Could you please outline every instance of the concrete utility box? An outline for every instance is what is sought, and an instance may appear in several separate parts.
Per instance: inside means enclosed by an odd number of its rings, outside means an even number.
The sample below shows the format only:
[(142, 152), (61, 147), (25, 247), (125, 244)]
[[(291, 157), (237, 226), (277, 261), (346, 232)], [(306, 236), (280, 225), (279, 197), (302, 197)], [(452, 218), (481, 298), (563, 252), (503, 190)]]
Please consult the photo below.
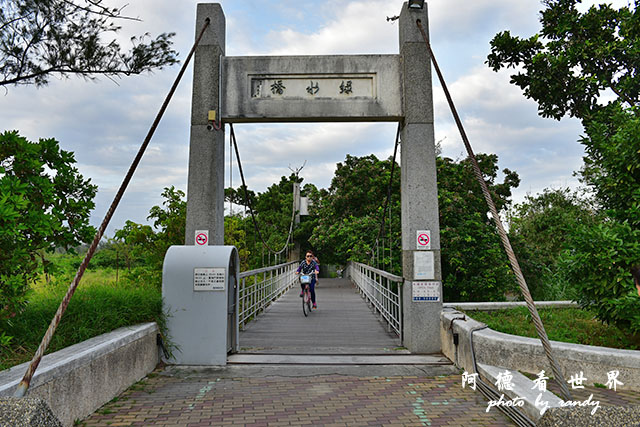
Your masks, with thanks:
[(169, 338), (177, 347), (173, 352), (173, 358), (167, 362), (181, 365), (226, 365), (228, 353), (237, 351), (238, 324), (237, 319), (238, 295), (239, 257), (236, 248), (232, 246), (171, 246), (167, 252), (164, 261), (162, 291), (164, 306), (168, 313), (167, 325)]

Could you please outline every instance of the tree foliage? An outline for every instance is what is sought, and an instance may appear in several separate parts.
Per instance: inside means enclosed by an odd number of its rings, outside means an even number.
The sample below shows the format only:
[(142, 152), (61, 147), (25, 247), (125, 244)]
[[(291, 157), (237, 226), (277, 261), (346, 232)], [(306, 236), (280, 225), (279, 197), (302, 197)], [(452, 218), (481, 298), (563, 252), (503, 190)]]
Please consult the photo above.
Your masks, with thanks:
[[(301, 180), (294, 175), (296, 174), (292, 174), (288, 177), (281, 176), (280, 182), (272, 185), (263, 193), (258, 194), (254, 203), (252, 203), (254, 212), (261, 235), (269, 247), (276, 251), (281, 250), (287, 241), (292, 220), (293, 198), (293, 183)], [(261, 245), (260, 238), (255, 235), (255, 241)], [(255, 233), (255, 230), (249, 229), (249, 233)], [(281, 257), (284, 259), (285, 255)]]
[(594, 225), (599, 222), (590, 200), (582, 198), (577, 192), (565, 189), (546, 189), (541, 193), (534, 196), (528, 195), (523, 202), (515, 206), (509, 213), (509, 229), (510, 239), (529, 288), (535, 300), (546, 300), (567, 299), (569, 295), (567, 284), (560, 273), (559, 264), (560, 255), (568, 247), (569, 237), (578, 227)]
[(74, 166), (75, 158), (71, 152), (61, 150), (57, 141), (53, 139), (41, 139), (36, 143), (29, 141), (15, 132), (0, 133), (0, 319), (14, 313), (23, 302), (30, 283), (34, 280), (38, 264), (36, 258), (40, 252), (63, 248), (68, 249), (91, 239), (95, 231), (89, 224), (89, 215), (94, 206), (93, 199), (98, 188), (91, 184), (89, 179), (85, 180)]
[[(541, 12), (541, 33), (527, 38), (513, 37), (508, 30), (497, 34), (491, 42), (491, 51), (487, 63), (495, 71), (505, 68), (521, 67), (522, 71), (511, 76), (511, 82), (521, 88), (525, 96), (538, 102), (540, 116), (561, 119), (565, 114), (582, 119), (588, 118), (595, 112), (612, 103), (621, 103), (627, 106), (637, 106), (640, 102), (640, 82), (638, 78), (640, 63), (640, 17), (637, 7), (640, 1), (634, 0), (635, 7), (623, 7), (617, 10), (606, 4), (591, 7), (586, 13), (580, 13), (577, 8), (581, 0), (544, 0), (545, 9)], [(601, 96), (607, 90), (612, 91), (617, 97), (608, 101)]]
[[(324, 263), (342, 264), (349, 260), (367, 263), (372, 263), (372, 257), (382, 218), (383, 205), (386, 198), (392, 165), (391, 160), (381, 161), (374, 155), (359, 157), (347, 155), (345, 161), (337, 164), (335, 174), (328, 191), (318, 194), (319, 199), (315, 203), (318, 222), (310, 242), (320, 253)], [(386, 248), (400, 246), (400, 173), (397, 167), (392, 185), (392, 197), (389, 204), (392, 214), (391, 236), (389, 238), (389, 217), (385, 218), (387, 223), (382, 238), (386, 239)], [(395, 273), (401, 271), (401, 252), (397, 250), (391, 257), (384, 251), (382, 260), (377, 252), (378, 268), (389, 270), (390, 265), (395, 265)]]
[(604, 217), (600, 223), (580, 225), (566, 236), (570, 247), (562, 255), (562, 272), (576, 289), (578, 302), (595, 310), (601, 320), (616, 322), (637, 332), (640, 328), (636, 314), (640, 309), (640, 303), (634, 285), (634, 274), (640, 275), (639, 227), (640, 223), (640, 137), (639, 133), (640, 101), (640, 16), (638, 12), (639, 0), (619, 9), (606, 5), (591, 6), (585, 13), (577, 10), (578, 0), (546, 0), (541, 15), (542, 31), (527, 39), (512, 36), (509, 32), (498, 33), (491, 43), (492, 50), (487, 63), (496, 71), (504, 67), (522, 67), (522, 71), (512, 76), (512, 82), (522, 88), (525, 96), (538, 102), (540, 116), (558, 119), (568, 114), (581, 120), (587, 134), (580, 141), (585, 147), (584, 166), (580, 172), (582, 180), (593, 192)]
[(114, 37), (121, 27), (116, 24), (118, 20), (127, 18), (121, 14), (123, 8), (110, 8), (100, 0), (0, 0), (0, 85), (17, 85), (34, 84), (38, 86), (46, 85), (53, 74), (65, 77), (73, 74), (92, 79), (97, 75), (112, 77), (142, 73), (177, 63), (177, 53), (171, 48), (173, 33), (163, 33), (151, 41), (149, 34), (132, 38), (130, 51), (125, 51)]
[(153, 206), (150, 210), (147, 219), (153, 221), (153, 226), (138, 224), (132, 221), (127, 221), (122, 229), (116, 231), (115, 238), (128, 253), (127, 258), (144, 260), (144, 265), (134, 269), (129, 273), (140, 280), (145, 280), (154, 283), (159, 287), (162, 282), (162, 268), (166, 252), (171, 245), (183, 245), (186, 220), (186, 204), (184, 192), (172, 186), (164, 189), (161, 195), (164, 199), (161, 206)]
[[(444, 297), (444, 301), (499, 301), (505, 299), (506, 294), (515, 290), (515, 280), (497, 233), (495, 224), (488, 214), (488, 209), (479, 184), (474, 174), (470, 161), (466, 159), (459, 161), (438, 157), (437, 162), (438, 186), (438, 196), (440, 216), (441, 259)], [(507, 169), (503, 170), (503, 182), (498, 181), (498, 159), (497, 155), (477, 154), (477, 160), (493, 199), (499, 212), (504, 212), (510, 203), (511, 190), (519, 185), (519, 178), (517, 174)]]
[(588, 307), (596, 312), (599, 319), (618, 325), (621, 329), (636, 335), (640, 340), (640, 302), (629, 265), (637, 265), (640, 255), (640, 230), (631, 227), (628, 222), (604, 221), (595, 225), (578, 227), (570, 236), (569, 249), (564, 251), (559, 261), (560, 267), (567, 280), (571, 282), (575, 290), (574, 298), (582, 307)]
[(585, 121), (586, 136), (581, 138), (581, 142), (585, 147), (584, 165), (580, 173), (582, 181), (590, 187), (594, 193), (597, 200), (606, 211), (607, 215), (616, 221), (627, 222), (634, 228), (640, 227), (640, 107), (625, 109), (616, 104), (610, 106), (594, 115), (592, 120)]
[[(487, 216), (488, 209), (468, 160), (459, 161), (438, 157), (437, 164), (440, 216), (442, 267), (445, 301), (503, 300), (506, 293), (514, 289), (515, 283), (493, 223)], [(392, 160), (381, 161), (372, 155), (361, 157), (347, 156), (345, 162), (339, 163), (331, 186), (327, 192), (320, 194), (321, 198), (316, 212), (319, 218), (311, 240), (328, 263), (341, 263), (351, 260), (372, 264), (371, 254), (380, 225), (383, 205), (386, 197)], [(401, 241), (400, 170), (396, 170), (391, 188), (391, 245), (389, 245), (389, 220), (387, 216), (383, 236), (386, 240), (384, 250), (378, 253), (373, 261), (381, 269), (402, 275)], [(518, 185), (519, 179), (516, 173), (504, 169), (504, 182), (498, 182), (497, 156), (479, 154), (478, 161), (499, 210), (505, 209), (510, 203), (511, 189)]]

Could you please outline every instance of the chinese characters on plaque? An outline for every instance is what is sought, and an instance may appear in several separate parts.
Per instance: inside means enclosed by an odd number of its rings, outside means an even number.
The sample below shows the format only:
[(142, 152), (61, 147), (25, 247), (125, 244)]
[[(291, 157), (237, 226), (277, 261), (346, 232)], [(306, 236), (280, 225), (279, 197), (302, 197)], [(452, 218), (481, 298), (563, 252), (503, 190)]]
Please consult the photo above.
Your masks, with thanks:
[(376, 98), (374, 75), (366, 75), (347, 78), (336, 76), (292, 76), (284, 75), (282, 76), (255, 76), (251, 78), (251, 99), (258, 99), (333, 99), (338, 100)]

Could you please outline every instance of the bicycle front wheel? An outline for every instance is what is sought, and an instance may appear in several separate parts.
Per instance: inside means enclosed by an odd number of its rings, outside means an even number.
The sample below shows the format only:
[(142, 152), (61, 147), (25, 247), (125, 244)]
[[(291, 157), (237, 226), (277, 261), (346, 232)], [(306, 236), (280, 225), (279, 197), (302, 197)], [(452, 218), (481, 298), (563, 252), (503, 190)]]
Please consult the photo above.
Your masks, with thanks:
[(306, 291), (302, 300), (302, 305), (303, 313), (305, 317), (309, 314), (311, 310), (310, 307), (310, 298), (307, 292)]

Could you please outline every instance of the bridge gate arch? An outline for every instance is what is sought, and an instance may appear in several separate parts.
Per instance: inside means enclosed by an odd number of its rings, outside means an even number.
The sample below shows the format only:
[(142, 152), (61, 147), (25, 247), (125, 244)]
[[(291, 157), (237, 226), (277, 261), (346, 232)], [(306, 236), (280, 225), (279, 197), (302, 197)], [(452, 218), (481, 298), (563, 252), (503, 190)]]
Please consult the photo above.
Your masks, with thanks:
[[(185, 245), (195, 245), (195, 231), (208, 230), (209, 245), (223, 245), (224, 228), (224, 127), (216, 130), (216, 124), (220, 119), (227, 123), (380, 121), (401, 123), (402, 152), (401, 161), (401, 179), (403, 290), (403, 345), (414, 353), (436, 353), (441, 351), (439, 320), (442, 304), (439, 225), (431, 76), (431, 62), (416, 20), (428, 29), (427, 5), (422, 9), (410, 9), (404, 2), (399, 20), (399, 54), (389, 55), (266, 56), (246, 57), (225, 56), (226, 23), (221, 5), (216, 3), (197, 4), (196, 35), (200, 32), (207, 18), (211, 22), (195, 53), (191, 119), (186, 229)], [(438, 299), (420, 297), (425, 289), (430, 290)]]

